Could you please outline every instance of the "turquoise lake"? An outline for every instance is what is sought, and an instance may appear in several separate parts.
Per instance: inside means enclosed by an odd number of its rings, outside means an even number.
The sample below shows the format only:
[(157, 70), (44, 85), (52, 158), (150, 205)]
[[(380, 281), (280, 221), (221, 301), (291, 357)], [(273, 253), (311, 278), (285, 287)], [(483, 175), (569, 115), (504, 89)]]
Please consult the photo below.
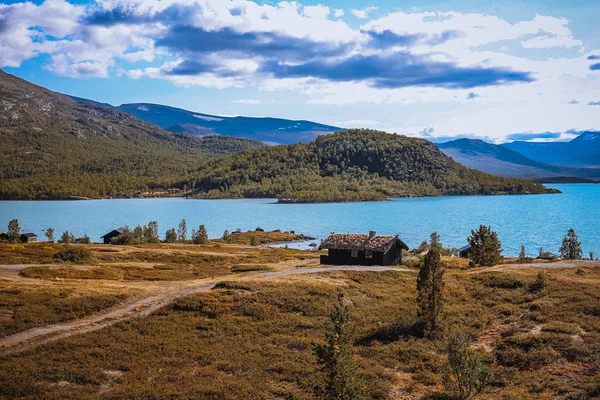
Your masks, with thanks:
[(588, 184), (565, 185), (551, 185), (564, 193), (555, 195), (493, 196), (473, 196), (397, 199), (385, 202), (317, 204), (278, 204), (272, 199), (214, 200), (162, 199), (129, 199), (74, 201), (0, 201), (0, 230), (4, 230), (10, 219), (18, 218), (23, 232), (34, 232), (44, 241), (43, 231), (49, 227), (54, 228), (56, 238), (66, 229), (78, 237), (87, 234), (95, 241), (100, 241), (100, 236), (113, 229), (125, 225), (133, 226), (146, 224), (153, 219), (158, 221), (162, 238), (166, 229), (176, 226), (183, 217), (187, 220), (188, 232), (204, 223), (211, 238), (220, 237), (224, 230), (253, 229), (259, 226), (266, 230), (291, 230), (320, 238), (326, 237), (329, 233), (364, 232), (375, 230), (379, 234), (398, 234), (411, 248), (417, 246), (434, 231), (440, 233), (444, 246), (463, 247), (471, 230), (481, 224), (490, 225), (497, 231), (506, 255), (517, 255), (522, 243), (526, 246), (529, 255), (536, 256), (540, 246), (548, 251), (557, 252), (568, 228), (574, 228), (582, 241), (585, 257), (591, 250), (600, 256), (600, 185)]

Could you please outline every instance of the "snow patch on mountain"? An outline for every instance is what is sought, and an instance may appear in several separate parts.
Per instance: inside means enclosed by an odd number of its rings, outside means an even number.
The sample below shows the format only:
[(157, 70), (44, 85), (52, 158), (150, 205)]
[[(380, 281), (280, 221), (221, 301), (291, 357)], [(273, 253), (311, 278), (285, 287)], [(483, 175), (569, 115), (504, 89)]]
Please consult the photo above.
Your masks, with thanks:
[(216, 122), (223, 121), (223, 118), (212, 117), (203, 115), (194, 114), (193, 116), (196, 118), (207, 121), (212, 121)]

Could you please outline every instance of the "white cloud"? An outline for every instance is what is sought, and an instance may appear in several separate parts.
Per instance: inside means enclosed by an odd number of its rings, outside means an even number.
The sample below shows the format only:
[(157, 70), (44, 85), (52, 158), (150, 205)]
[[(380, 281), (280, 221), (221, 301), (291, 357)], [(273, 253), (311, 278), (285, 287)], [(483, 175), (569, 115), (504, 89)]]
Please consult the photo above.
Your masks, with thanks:
[(303, 10), (303, 15), (310, 18), (322, 19), (326, 19), (329, 15), (330, 11), (329, 7), (321, 5), (316, 5), (318, 6), (305, 6)]
[[(221, 89), (253, 86), (260, 92), (277, 91), (289, 93), (299, 105), (330, 106), (348, 110), (346, 116), (335, 116), (345, 126), (376, 126), (386, 129), (418, 135), (424, 128), (435, 127), (431, 135), (447, 136), (466, 133), (497, 138), (516, 132), (566, 131), (600, 126), (598, 107), (587, 106), (598, 101), (597, 95), (600, 91), (600, 72), (590, 71), (587, 56), (600, 53), (600, 49), (592, 49), (573, 33), (568, 20), (559, 16), (536, 15), (530, 19), (512, 22), (490, 14), (449, 12), (395, 12), (368, 21), (369, 15), (376, 7), (349, 10), (352, 15), (365, 21), (358, 29), (343, 22), (344, 10), (330, 8), (325, 5), (305, 6), (297, 2), (280, 2), (273, 5), (244, 0), (99, 0), (88, 6), (75, 5), (63, 0), (47, 0), (40, 5), (29, 2), (0, 5), (0, 66), (18, 67), (22, 62), (42, 54), (48, 55), (50, 61), (46, 68), (56, 74), (74, 77), (108, 77), (116, 75), (133, 79), (148, 78), (165, 79), (181, 87), (197, 86)], [(193, 46), (178, 52), (156, 42), (176, 23), (209, 32), (224, 30), (246, 34), (267, 33), (260, 40), (272, 41), (279, 37), (294, 50), (308, 40), (320, 49), (312, 56), (314, 60), (333, 64), (357, 56), (388, 56), (404, 52), (436, 62), (454, 64), (458, 68), (493, 68), (529, 72), (536, 82), (458, 89), (422, 86), (395, 88), (377, 87), (367, 80), (341, 80), (289, 75), (280, 78), (264, 70), (264, 53), (250, 54), (241, 50), (215, 51), (210, 54), (194, 52)], [(400, 41), (387, 47), (373, 46), (364, 30), (402, 37), (444, 38), (450, 32), (455, 34), (448, 40), (427, 40), (408, 45)], [(95, 16), (102, 18), (102, 11), (117, 13), (121, 10), (129, 12), (130, 23), (90, 23), (85, 20)], [(311, 60), (284, 58), (288, 53), (272, 57), (288, 68)], [(176, 72), (187, 62), (201, 64), (194, 73)], [(163, 12), (168, 9), (181, 11), (176, 20), (165, 18)], [(261, 104), (261, 99), (241, 99), (232, 101), (239, 104)], [(477, 93), (478, 99), (469, 101), (469, 92)], [(326, 54), (328, 49), (343, 49), (343, 55), (334, 51)], [(566, 105), (575, 97), (580, 104)], [(210, 68), (202, 69), (202, 62), (210, 64)]]
[(351, 9), (350, 12), (357, 18), (361, 19), (365, 19), (367, 18), (369, 13), (373, 11), (378, 9), (378, 7), (374, 6), (370, 6), (362, 9)]

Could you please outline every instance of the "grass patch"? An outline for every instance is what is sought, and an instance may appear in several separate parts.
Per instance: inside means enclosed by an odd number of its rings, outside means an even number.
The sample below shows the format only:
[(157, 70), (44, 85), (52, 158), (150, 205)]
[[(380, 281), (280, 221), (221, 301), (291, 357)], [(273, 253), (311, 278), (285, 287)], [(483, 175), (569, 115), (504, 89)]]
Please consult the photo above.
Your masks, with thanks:
[(0, 288), (0, 328), (0, 337), (9, 335), (39, 326), (69, 321), (91, 315), (121, 302), (129, 296), (122, 294), (96, 293), (92, 294), (82, 294), (68, 288), (46, 289), (13, 288)]
[(262, 271), (268, 271), (272, 269), (265, 265), (235, 265), (231, 267), (231, 271), (236, 273), (241, 272)]

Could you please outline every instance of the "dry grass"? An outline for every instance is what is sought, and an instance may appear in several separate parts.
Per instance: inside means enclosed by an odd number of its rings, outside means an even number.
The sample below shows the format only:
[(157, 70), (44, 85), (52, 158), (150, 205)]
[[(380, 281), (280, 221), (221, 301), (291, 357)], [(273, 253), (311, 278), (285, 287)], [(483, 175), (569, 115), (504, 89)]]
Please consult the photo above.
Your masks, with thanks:
[[(441, 338), (431, 341), (421, 338), (415, 319), (415, 274), (402, 272), (335, 272), (282, 278), (277, 281), (222, 282), (212, 291), (183, 297), (146, 318), (122, 322), (111, 327), (53, 342), (15, 356), (0, 355), (0, 398), (97, 399), (205, 398), (210, 399), (312, 399), (311, 388), (318, 376), (310, 342), (322, 340), (331, 307), (340, 291), (344, 293), (356, 330), (355, 356), (370, 383), (372, 399), (403, 398), (443, 398), (444, 350), (449, 334), (458, 329), (471, 336), (495, 374), (492, 384), (479, 399), (587, 399), (600, 394), (600, 301), (598, 294), (600, 267), (584, 263), (580, 267), (543, 269), (548, 286), (538, 291), (533, 285), (540, 270), (528, 267), (464, 270), (462, 259), (451, 259), (457, 262), (446, 271), (446, 301)], [(214, 242), (204, 245), (90, 246), (93, 255), (87, 266), (67, 264), (55, 267), (30, 267), (21, 272), (25, 277), (69, 279), (0, 284), (0, 335), (89, 315), (125, 299), (129, 285), (155, 285), (148, 280), (183, 280), (302, 266), (318, 257), (318, 253), (259, 247), (238, 247)], [(48, 261), (60, 246), (27, 245), (16, 248), (0, 247), (0, 258), (43, 263)]]
[(129, 295), (122, 293), (111, 293), (105, 290), (101, 291), (84, 291), (69, 287), (57, 287), (45, 288), (8, 284), (1, 284), (0, 289), (0, 337), (27, 330), (34, 327), (70, 321), (85, 317), (111, 307), (125, 300)]
[(549, 286), (538, 293), (528, 290), (538, 271), (530, 268), (472, 275), (457, 271), (447, 273), (446, 295), (448, 302), (444, 317), (444, 332), (440, 339), (431, 342), (419, 337), (415, 328), (415, 275), (406, 273), (333, 272), (281, 282), (261, 281), (240, 283), (223, 282), (210, 292), (185, 297), (145, 319), (121, 323), (109, 328), (46, 345), (21, 355), (0, 357), (1, 397), (64, 399), (109, 398), (169, 398), (248, 399), (285, 398), (310, 399), (312, 383), (318, 376), (309, 343), (322, 340), (329, 310), (339, 290), (344, 293), (357, 329), (356, 348), (357, 359), (370, 382), (372, 398), (441, 398), (445, 359), (443, 352), (448, 335), (454, 330), (462, 330), (473, 337), (488, 341), (487, 359), (495, 375), (492, 385), (479, 397), (483, 399), (512, 399), (591, 398), (600, 385), (595, 376), (600, 370), (600, 299), (597, 294), (600, 272), (597, 266), (545, 271)]
[[(172, 281), (208, 278), (224, 275), (233, 272), (242, 272), (268, 269), (265, 265), (297, 260), (299, 262), (306, 259), (317, 259), (319, 255), (313, 252), (279, 248), (270, 248), (261, 246), (248, 248), (212, 242), (205, 245), (167, 244), (128, 246), (94, 245), (88, 246), (92, 252), (92, 258), (81, 262), (87, 268), (83, 268), (74, 263), (65, 263), (59, 267), (29, 267), (20, 272), (25, 277), (47, 279), (59, 278), (64, 279), (155, 280)], [(0, 258), (7, 264), (43, 264), (58, 263), (52, 256), (65, 247), (60, 244), (27, 244), (25, 245), (0, 245)], [(75, 248), (83, 245), (71, 245)]]

